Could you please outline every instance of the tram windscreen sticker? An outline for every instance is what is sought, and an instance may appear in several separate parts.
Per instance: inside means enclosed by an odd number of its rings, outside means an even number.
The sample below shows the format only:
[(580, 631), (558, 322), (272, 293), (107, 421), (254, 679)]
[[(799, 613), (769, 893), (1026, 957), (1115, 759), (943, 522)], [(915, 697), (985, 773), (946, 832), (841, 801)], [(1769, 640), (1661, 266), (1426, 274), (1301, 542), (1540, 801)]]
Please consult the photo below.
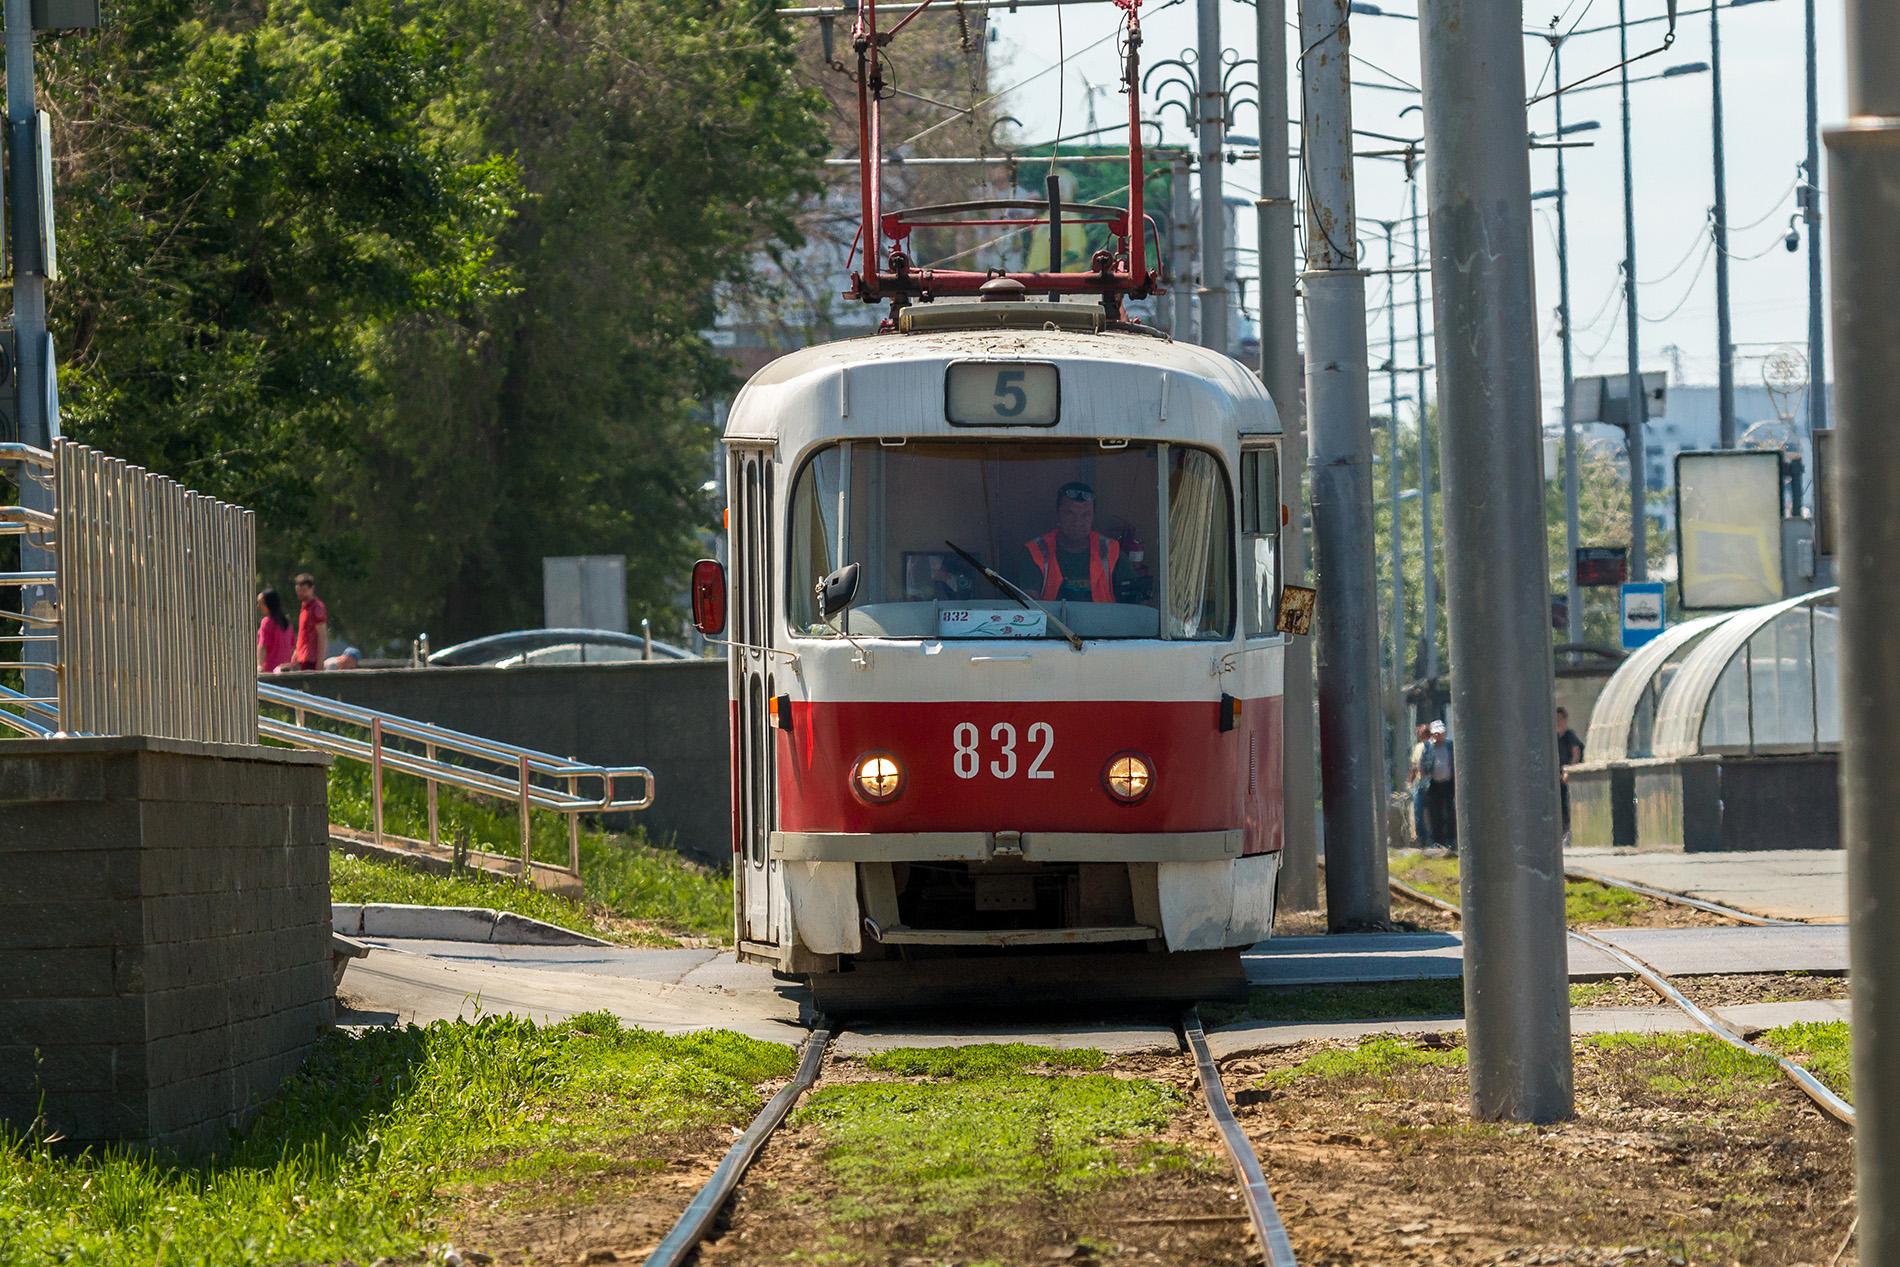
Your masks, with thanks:
[(1052, 426), (1058, 421), (1060, 404), (1059, 378), (1055, 365), (1043, 363), (986, 361), (952, 363), (946, 373), (946, 415), (951, 424), (969, 426)]
[(946, 607), (939, 612), (939, 634), (943, 637), (1001, 638), (1020, 637), (1044, 637), (1047, 633), (1047, 613), (1041, 610), (1011, 609), (990, 610)]

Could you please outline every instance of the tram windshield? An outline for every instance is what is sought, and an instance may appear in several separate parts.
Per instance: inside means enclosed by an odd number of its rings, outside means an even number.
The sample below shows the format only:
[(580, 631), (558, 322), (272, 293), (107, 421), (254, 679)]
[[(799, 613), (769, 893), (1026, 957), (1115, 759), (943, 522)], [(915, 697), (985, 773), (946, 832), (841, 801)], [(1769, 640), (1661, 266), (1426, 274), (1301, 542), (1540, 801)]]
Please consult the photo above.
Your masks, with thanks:
[(1109, 449), (1096, 441), (1017, 443), (911, 440), (900, 445), (848, 441), (820, 451), (804, 463), (793, 490), (788, 599), (792, 627), (799, 636), (836, 636), (817, 612), (815, 582), (847, 561), (862, 565), (857, 597), (839, 624), (854, 635), (894, 637), (1061, 637), (1065, 625), (1084, 638), (1156, 638), (1197, 639), (1229, 637), (1234, 619), (1233, 518), (1227, 477), (1216, 454), (1186, 446), (1131, 442)]

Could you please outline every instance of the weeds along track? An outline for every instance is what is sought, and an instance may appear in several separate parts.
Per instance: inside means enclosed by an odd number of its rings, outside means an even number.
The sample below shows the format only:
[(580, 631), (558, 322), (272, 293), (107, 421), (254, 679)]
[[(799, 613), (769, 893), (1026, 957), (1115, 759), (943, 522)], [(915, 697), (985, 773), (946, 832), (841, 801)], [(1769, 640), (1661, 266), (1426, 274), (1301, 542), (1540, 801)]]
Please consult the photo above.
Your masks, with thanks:
[[(1139, 1225), (1195, 1225), (1198, 1235), (1213, 1235), (1226, 1241), (1219, 1262), (1263, 1262), (1269, 1267), (1294, 1267), (1296, 1258), (1257, 1156), (1235, 1117), (1196, 1009), (1189, 1008), (1181, 1017), (1176, 1031), (1202, 1105), (1215, 1128), (1246, 1213), (1181, 1213), (1164, 1202), (1161, 1216), (1122, 1218), (1121, 1223)], [(701, 1249), (716, 1262), (726, 1262), (721, 1217), (740, 1195), (740, 1182), (798, 1103), (824, 1075), (826, 1061), (844, 1027), (821, 1019), (805, 1042), (796, 1076), (774, 1096), (730, 1148), (707, 1182), (694, 1196), (671, 1230), (646, 1259), (647, 1267), (677, 1267), (702, 1260)], [(745, 1196), (731, 1216), (734, 1226), (741, 1224), (753, 1195)], [(1231, 1188), (1217, 1179), (1210, 1183), (1225, 1192), (1226, 1211), (1233, 1209)], [(1024, 1198), (1021, 1189), (998, 1190), (998, 1200)], [(1057, 1206), (1065, 1201), (1057, 1193), (1029, 1194)], [(1233, 1225), (1244, 1221), (1252, 1234), (1242, 1243)], [(986, 1037), (971, 1035), (972, 1046), (987, 1044)], [(1100, 1052), (1085, 1053), (1101, 1064)], [(802, 1149), (805, 1142), (794, 1138), (793, 1144)], [(1171, 1101), (1179, 1112), (1181, 1097)], [(1176, 1089), (1188, 1086), (1184, 1076)], [(894, 1175), (890, 1185), (901, 1186)]]
[[(1588, 930), (1569, 929), (1568, 936), (1620, 963), (1660, 998), (1681, 1010), (1701, 1029), (1733, 1047), (1773, 1061), (1785, 1076), (1826, 1114), (1851, 1130), (1855, 1123), (1855, 1108), (1803, 1067), (1784, 1056), (1752, 1043), (1719, 1016), (1697, 1005), (1668, 976), (1643, 959)], [(1664, 900), (1677, 900), (1708, 912), (1733, 917), (1740, 922), (1761, 925), (1785, 925), (1796, 921), (1769, 919), (1713, 903), (1630, 884), (1592, 872), (1578, 872), (1567, 869), (1565, 873), (1602, 884), (1624, 887)], [(1392, 893), (1461, 918), (1461, 908), (1397, 880), (1389, 880)]]

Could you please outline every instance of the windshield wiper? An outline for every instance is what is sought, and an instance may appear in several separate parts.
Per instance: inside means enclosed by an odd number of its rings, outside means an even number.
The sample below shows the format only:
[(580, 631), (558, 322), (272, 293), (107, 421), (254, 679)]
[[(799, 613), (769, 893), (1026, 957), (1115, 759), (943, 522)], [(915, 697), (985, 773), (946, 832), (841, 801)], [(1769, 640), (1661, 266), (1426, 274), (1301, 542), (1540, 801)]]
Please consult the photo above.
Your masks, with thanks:
[(1052, 613), (1041, 607), (1022, 589), (985, 565), (968, 551), (946, 539), (945, 544), (969, 565), (977, 570), (1006, 596), (1016, 600), (1021, 607), (1032, 610), (1043, 610), (1049, 622), (1056, 627), (1076, 652), (1084, 651), (1082, 641), (1074, 631)]

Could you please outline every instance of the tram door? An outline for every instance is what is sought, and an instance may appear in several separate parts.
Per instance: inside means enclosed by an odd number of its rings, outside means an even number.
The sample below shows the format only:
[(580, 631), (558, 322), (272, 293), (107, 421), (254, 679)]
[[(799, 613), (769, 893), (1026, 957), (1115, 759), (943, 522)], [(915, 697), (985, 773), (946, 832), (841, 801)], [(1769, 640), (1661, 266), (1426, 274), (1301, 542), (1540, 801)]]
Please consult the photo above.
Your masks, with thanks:
[(769, 858), (769, 838), (776, 821), (775, 755), (769, 704), (774, 693), (772, 644), (774, 579), (777, 575), (772, 533), (774, 518), (773, 464), (769, 450), (737, 450), (730, 479), (734, 557), (732, 601), (738, 702), (737, 782), (740, 856), (735, 858), (736, 877), (742, 892), (742, 937), (749, 942), (779, 943), (780, 877), (777, 860)]

